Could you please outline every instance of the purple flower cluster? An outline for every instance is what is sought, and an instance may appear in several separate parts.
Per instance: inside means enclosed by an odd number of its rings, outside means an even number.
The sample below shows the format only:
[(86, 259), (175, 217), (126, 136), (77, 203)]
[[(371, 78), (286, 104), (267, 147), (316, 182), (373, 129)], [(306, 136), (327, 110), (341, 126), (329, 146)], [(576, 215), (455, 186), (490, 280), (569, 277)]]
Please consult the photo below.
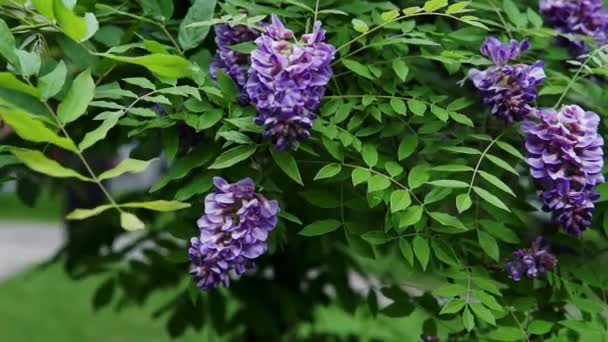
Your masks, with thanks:
[(294, 147), (298, 141), (309, 137), (312, 123), (316, 116), (314, 112), (318, 107), (332, 74), (329, 64), (336, 52), (335, 47), (323, 42), (325, 38), (325, 31), (321, 29), (321, 22), (316, 22), (312, 33), (303, 35), (301, 41), (295, 41), (294, 33), (285, 27), (274, 13), (270, 24), (266, 26), (266, 33), (256, 39), (257, 48), (251, 55), (251, 67), (246, 89), (252, 103), (257, 107), (258, 115), (255, 120), (256, 124), (265, 126), (264, 136), (274, 142), (278, 150)]
[(258, 32), (243, 25), (239, 25), (231, 26), (227, 24), (219, 24), (214, 27), (215, 33), (215, 40), (217, 47), (216, 54), (213, 61), (210, 66), (210, 74), (213, 79), (216, 79), (218, 70), (224, 70), (235, 82), (241, 91), (239, 102), (246, 105), (249, 101), (248, 95), (244, 90), (247, 79), (247, 70), (246, 68), (249, 64), (249, 55), (233, 50), (229, 46), (241, 43), (255, 40), (259, 36)]
[(558, 112), (552, 109), (538, 110), (535, 114), (538, 120), (525, 122), (521, 128), (527, 133), (526, 144), (527, 154), (527, 159), (532, 177), (536, 180), (542, 191), (541, 197), (545, 210), (553, 211), (556, 215), (556, 219), (568, 233), (578, 235), (591, 225), (591, 220), (594, 207), (593, 201), (597, 200), (599, 196), (595, 189), (598, 184), (604, 182), (604, 178), (602, 174), (603, 160), (603, 139), (598, 133), (599, 116), (576, 105), (563, 106)]
[[(540, 10), (550, 25), (562, 33), (567, 34), (577, 34), (592, 37), (600, 44), (604, 44), (608, 42), (608, 12), (604, 9), (602, 0), (540, 0)], [(574, 57), (589, 52), (583, 40), (572, 37), (566, 38), (561, 36), (557, 42), (563, 46), (567, 47)]]
[(512, 255), (515, 260), (507, 263), (505, 268), (508, 273), (510, 278), (516, 281), (520, 280), (524, 274), (529, 278), (534, 278), (543, 273), (555, 267), (557, 263), (557, 258), (549, 252), (547, 246), (542, 246), (542, 237), (537, 237), (529, 249), (521, 249), (514, 251)]
[(496, 37), (487, 37), (481, 47), (481, 53), (492, 59), (495, 65), (483, 70), (471, 69), (468, 75), (478, 90), (485, 104), (490, 107), (491, 113), (506, 123), (523, 120), (532, 110), (530, 104), (536, 99), (537, 93), (536, 89), (542, 82), (545, 77), (543, 61), (537, 61), (533, 65), (521, 64), (510, 65), (506, 63), (515, 58), (522, 52), (529, 49), (530, 45), (527, 39), (520, 42), (512, 39), (509, 44), (502, 44)]
[(238, 276), (254, 266), (253, 260), (265, 253), (267, 246), (266, 241), (270, 232), (276, 227), (279, 208), (276, 200), (268, 200), (263, 196), (254, 192), (255, 185), (250, 178), (246, 178), (236, 183), (231, 184), (221, 177), (214, 177), (215, 192), (208, 194), (205, 199), (205, 213), (197, 222), (200, 232), (199, 237), (192, 237), (189, 252), (189, 256), (193, 266), (191, 273), (197, 286), (205, 290), (215, 288), (221, 283), (228, 287), (230, 282), (229, 272), (234, 271)]

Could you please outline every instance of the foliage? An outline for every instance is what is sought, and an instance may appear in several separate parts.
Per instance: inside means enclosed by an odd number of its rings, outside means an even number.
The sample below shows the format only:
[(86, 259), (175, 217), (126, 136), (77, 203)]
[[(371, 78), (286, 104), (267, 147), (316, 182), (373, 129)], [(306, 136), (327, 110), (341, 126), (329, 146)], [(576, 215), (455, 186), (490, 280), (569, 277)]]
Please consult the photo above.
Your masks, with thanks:
[[(528, 65), (542, 58), (547, 76), (536, 101), (536, 107), (552, 107), (558, 103), (576, 103), (605, 117), (608, 100), (603, 95), (608, 57), (603, 47), (593, 46), (587, 57), (575, 59), (553, 42), (561, 33), (544, 25), (535, 3), (493, 0), (469, 2), (428, 1), (198, 0), (78, 1), (38, 1), (0, 0), (0, 53), (7, 66), (0, 74), (0, 118), (15, 132), (0, 145), (0, 181), (17, 180), (23, 202), (32, 203), (43, 188), (66, 194), (69, 244), (62, 251), (68, 272), (75, 278), (102, 274), (106, 280), (96, 293), (94, 303), (121, 307), (142, 304), (157, 291), (169, 290), (174, 296), (150, 314), (166, 317), (169, 334), (176, 336), (191, 328), (229, 339), (288, 340), (347, 339), (351, 337), (399, 341), (416, 339), (422, 333), (446, 340), (540, 341), (605, 340), (608, 278), (601, 270), (608, 245), (607, 187), (601, 187), (592, 227), (577, 238), (564, 234), (549, 216), (541, 213), (533, 183), (523, 156), (523, 136), (518, 125), (506, 125), (489, 115), (466, 76), (470, 68), (484, 68), (492, 63), (477, 52), (486, 35), (530, 39), (532, 48), (519, 58)], [(255, 107), (238, 103), (238, 88), (228, 76), (213, 80), (207, 73), (215, 48), (211, 26), (221, 23), (238, 24), (260, 30), (273, 12), (300, 35), (318, 18), (338, 53), (331, 65), (333, 73), (309, 138), (294, 150), (277, 152), (254, 122)], [(201, 293), (188, 275), (187, 242), (197, 232), (195, 223), (202, 213), (201, 197), (212, 188), (213, 175), (235, 181), (249, 175), (269, 198), (280, 201), (280, 222), (269, 238), (269, 252), (257, 262), (257, 269), (234, 281), (231, 287)], [(545, 236), (559, 260), (557, 268), (542, 277), (513, 282), (503, 268), (513, 251), (526, 246), (538, 235)], [(127, 173), (139, 173), (158, 163), (165, 172), (145, 191), (112, 189), (113, 180)], [(114, 160), (120, 146), (132, 145), (128, 158)], [(139, 230), (125, 243), (115, 243), (127, 230)], [(242, 54), (251, 52), (251, 43), (233, 47)]]

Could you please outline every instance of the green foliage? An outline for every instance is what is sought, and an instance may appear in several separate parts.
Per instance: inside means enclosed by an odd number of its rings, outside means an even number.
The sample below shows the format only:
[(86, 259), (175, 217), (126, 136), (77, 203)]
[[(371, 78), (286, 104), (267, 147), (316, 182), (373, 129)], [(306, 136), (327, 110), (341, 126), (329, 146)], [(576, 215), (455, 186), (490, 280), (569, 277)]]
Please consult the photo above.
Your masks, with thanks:
[[(220, 0), (171, 1), (167, 0), (107, 1), (9, 1), (0, 1), (0, 56), (5, 67), (0, 73), (0, 118), (14, 133), (0, 141), (0, 182), (16, 179), (22, 201), (33, 204), (41, 188), (66, 194), (70, 229), (81, 233), (70, 235), (65, 263), (75, 276), (102, 274), (105, 278), (92, 302), (97, 306), (119, 303), (119, 307), (140, 304), (162, 288), (173, 296), (153, 314), (166, 318), (169, 335), (179, 336), (189, 328), (229, 340), (418, 340), (420, 333), (439, 336), (442, 341), (534, 341), (605, 340), (608, 278), (596, 268), (605, 262), (608, 230), (607, 187), (601, 187), (593, 226), (579, 240), (560, 234), (550, 217), (539, 215), (536, 194), (523, 154), (522, 136), (516, 126), (507, 126), (490, 116), (465, 76), (471, 68), (484, 68), (491, 63), (477, 52), (486, 35), (531, 39), (532, 49), (520, 57), (523, 64), (543, 58), (548, 76), (537, 101), (540, 108), (567, 101), (606, 116), (605, 83), (591, 81), (607, 74), (608, 55), (589, 41), (592, 50), (586, 61), (568, 59), (567, 52), (552, 43), (558, 33), (548, 28), (534, 7), (520, 1), (421, 1), (404, 8), (406, 1)], [(224, 23), (262, 30), (271, 13), (276, 13), (300, 36), (317, 17), (338, 53), (331, 64), (333, 73), (312, 129), (312, 136), (292, 151), (278, 151), (262, 136), (263, 128), (254, 123), (255, 107), (239, 104), (239, 86), (223, 71), (213, 80), (207, 73), (215, 51), (213, 25)], [(230, 288), (201, 293), (190, 282), (186, 247), (202, 211), (202, 198), (211, 190), (214, 175), (232, 181), (251, 176), (267, 198), (278, 199), (281, 209), (278, 225), (270, 236), (268, 254), (259, 260), (257, 271), (242, 275)], [(540, 278), (514, 283), (503, 269), (513, 250), (527, 245), (536, 234), (549, 237), (559, 259), (558, 269)], [(121, 190), (113, 182), (151, 169), (153, 165), (164, 171), (148, 188)], [(140, 230), (138, 239), (123, 249), (107, 249), (125, 231)], [(230, 48), (249, 55), (256, 47), (251, 41)], [(118, 149), (129, 144), (128, 155), (116, 160)], [(142, 250), (143, 259), (128, 257), (133, 249)]]

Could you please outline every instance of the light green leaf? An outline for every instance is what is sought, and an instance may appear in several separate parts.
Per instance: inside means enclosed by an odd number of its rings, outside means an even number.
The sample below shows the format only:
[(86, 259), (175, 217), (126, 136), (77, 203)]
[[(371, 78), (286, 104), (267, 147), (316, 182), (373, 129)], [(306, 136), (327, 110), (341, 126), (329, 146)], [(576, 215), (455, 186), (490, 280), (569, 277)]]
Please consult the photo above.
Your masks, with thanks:
[(238, 146), (226, 151), (216, 158), (212, 165), (207, 168), (212, 169), (222, 169), (230, 167), (238, 163), (247, 159), (255, 153), (257, 148), (256, 146), (246, 145), (241, 145), (243, 146)]
[(314, 180), (329, 178), (330, 178), (338, 174), (342, 170), (342, 166), (340, 164), (332, 163), (327, 165), (326, 165), (318, 171), (318, 172), (314, 178)]
[(543, 27), (543, 18), (530, 7), (528, 7), (526, 11), (526, 14), (528, 19), (536, 29)]
[(388, 11), (381, 14), (381, 17), (383, 21), (388, 22), (393, 20), (399, 16), (399, 11), (395, 10), (390, 10), (392, 11)]
[(528, 325), (527, 330), (528, 332), (535, 335), (542, 335), (546, 334), (551, 331), (555, 323), (551, 322), (542, 320), (534, 320)]
[(0, 17), (0, 53), (12, 66), (18, 70), (20, 69), (20, 63), (18, 57), (16, 53), (15, 40), (14, 36), (12, 34), (10, 29), (4, 20)]
[(462, 318), (463, 324), (467, 331), (472, 331), (475, 325), (475, 321), (473, 316), (469, 308), (470, 307), (466, 307), (462, 314)]
[(41, 151), (13, 148), (9, 148), (9, 151), (25, 164), (29, 168), (34, 171), (56, 178), (76, 178), (83, 181), (94, 182), (91, 178), (86, 177), (73, 170), (64, 167), (55, 161), (46, 157)]
[(391, 184), (390, 180), (385, 177), (381, 175), (373, 175), (368, 181), (368, 192), (372, 192), (379, 191), (387, 189), (390, 185)]
[(23, 82), (15, 77), (13, 73), (9, 72), (0, 72), (0, 88), (11, 89), (37, 97), (39, 96), (39, 90)]
[(65, 63), (61, 60), (54, 69), (54, 70), (38, 79), (38, 88), (40, 95), (41, 99), (45, 100), (55, 95), (60, 92), (65, 82), (67, 74), (67, 69)]
[(460, 266), (460, 263), (452, 248), (448, 246), (445, 242), (439, 241), (432, 241), (431, 243), (432, 249), (434, 253), (438, 259), (447, 264), (453, 266)]
[(472, 200), (468, 193), (461, 193), (463, 194), (459, 194), (456, 198), (456, 206), (459, 213), (461, 213), (469, 209), (472, 205)]
[(230, 131), (226, 131), (220, 132), (217, 133), (218, 136), (222, 137), (228, 141), (234, 142), (238, 144), (254, 144), (253, 140), (248, 136), (238, 131), (234, 130)]
[(125, 78), (121, 80), (125, 82), (145, 89), (156, 90), (156, 87), (152, 82), (145, 78), (141, 77), (134, 77), (130, 78)]
[(192, 76), (195, 67), (186, 59), (180, 56), (160, 54), (153, 54), (136, 57), (119, 56), (106, 53), (101, 53), (97, 55), (121, 62), (139, 65), (144, 67), (160, 77), (172, 79), (178, 79)]
[(345, 67), (359, 75), (371, 80), (374, 80), (375, 78), (370, 72), (368, 68), (364, 65), (356, 61), (348, 59), (341, 60), (345, 66)]
[(125, 212), (122, 212), (120, 216), (121, 227), (127, 231), (131, 231), (140, 230), (145, 228), (145, 224), (136, 216), (133, 214)]
[(499, 260), (499, 248), (497, 243), (495, 239), (490, 235), (482, 230), (478, 230), (478, 241), (483, 251), (489, 256), (493, 259), (498, 262)]
[(433, 289), (433, 294), (437, 296), (448, 297), (453, 297), (458, 296), (465, 293), (467, 290), (463, 285), (457, 284), (444, 284), (438, 288), (434, 290)]
[(448, 1), (446, 0), (432, 0), (425, 2), (425, 3), (423, 7), (424, 11), (429, 12), (433, 12), (448, 5)]
[(515, 193), (510, 189), (510, 187), (497, 177), (489, 173), (482, 170), (478, 170), (479, 175), (484, 179), (493, 185), (505, 192), (513, 196), (514, 197), (516, 197)]
[(516, 26), (520, 28), (525, 27), (527, 23), (527, 17), (521, 13), (513, 1), (509, 0), (503, 0), (503, 8), (507, 16), (512, 23)]
[(466, 226), (457, 218), (448, 214), (439, 212), (431, 212), (430, 215), (434, 220), (441, 224), (445, 226), (457, 228), (461, 230), (467, 230)]
[(402, 10), (402, 14), (403, 13), (408, 16), (419, 12), (423, 9), (418, 6), (412, 6), (414, 7), (409, 7)]
[(53, 0), (32, 0), (32, 3), (37, 11), (39, 13), (50, 19), (54, 19)]
[(66, 219), (71, 220), (82, 220), (91, 217), (96, 216), (109, 209), (113, 208), (113, 206), (108, 204), (109, 205), (103, 205), (90, 209), (76, 209), (69, 213), (66, 217)]
[(441, 121), (446, 123), (449, 118), (449, 114), (448, 111), (440, 107), (435, 105), (431, 105), (430, 110), (431, 108), (431, 112)]
[(220, 69), (217, 73), (217, 82), (224, 97), (226, 99), (230, 102), (237, 102), (239, 95), (239, 91), (234, 81), (227, 73)]
[(411, 203), (411, 198), (409, 193), (405, 190), (400, 189), (392, 192), (390, 199), (390, 207), (391, 213), (393, 213), (407, 209)]
[(471, 171), (475, 170), (471, 167), (466, 165), (454, 164), (445, 164), (447, 165), (442, 165), (436, 166), (431, 169), (432, 171), (447, 172), (464, 172)]
[(465, 182), (456, 180), (450, 180), (446, 179), (444, 180), (440, 180), (430, 181), (426, 183), (428, 184), (439, 187), (454, 188), (468, 188), (469, 184)]
[(401, 81), (405, 82), (406, 79), (409, 73), (409, 68), (406, 63), (402, 60), (401, 59), (397, 59), (392, 63), (392, 67), (396, 74), (401, 80)]
[(481, 290), (472, 290), (472, 292), (477, 299), (486, 306), (495, 311), (501, 312), (505, 312), (502, 306), (498, 303), (494, 296), (491, 295)]
[(418, 138), (416, 134), (407, 134), (401, 142), (398, 148), (398, 160), (400, 161), (405, 159), (408, 157), (415, 151), (418, 144)]
[(491, 332), (486, 336), (494, 340), (501, 341), (521, 341), (525, 340), (521, 330), (514, 327), (510, 327), (502, 326)]
[(352, 172), (351, 177), (352, 175), (352, 181), (354, 186), (356, 186), (365, 182), (371, 177), (371, 173), (370, 171), (365, 169), (355, 168)]
[(366, 234), (361, 235), (361, 238), (366, 241), (372, 245), (379, 245), (384, 244), (390, 241), (392, 239), (386, 235), (384, 231), (378, 230), (373, 230), (375, 231), (371, 231), (364, 233)]
[(460, 311), (465, 307), (466, 301), (463, 299), (458, 298), (454, 298), (446, 304), (441, 310), (439, 314), (451, 314), (456, 313)]
[(331, 219), (327, 220), (316, 221), (304, 227), (298, 234), (309, 237), (323, 235), (334, 231), (338, 229), (342, 224), (341, 222), (336, 220)]
[(449, 6), (445, 12), (447, 14), (455, 14), (461, 12), (463, 12), (470, 3), (470, 1), (464, 1), (462, 2), (458, 2), (453, 4)]
[(413, 268), (414, 262), (414, 256), (410, 243), (404, 238), (400, 238), (399, 241), (399, 247), (401, 252), (404, 257)]
[(185, 203), (177, 201), (155, 200), (157, 201), (139, 202), (134, 202), (119, 204), (120, 207), (129, 208), (140, 208), (155, 211), (164, 212), (168, 212), (175, 211), (191, 207), (190, 203)]
[(502, 168), (507, 171), (519, 176), (519, 172), (513, 168), (510, 164), (503, 160), (495, 156), (490, 154), (486, 154), (486, 158), (496, 165)]
[(417, 223), (421, 220), (424, 210), (421, 206), (417, 205), (408, 207), (400, 216), (399, 226), (400, 230), (402, 230), (408, 227)]
[(86, 112), (87, 107), (93, 98), (95, 89), (95, 85), (90, 73), (90, 70), (86, 70), (79, 74), (74, 80), (62, 102), (59, 105), (57, 109), (57, 115), (60, 121), (65, 124), (75, 121)]
[(143, 171), (149, 167), (149, 165), (158, 160), (157, 158), (146, 161), (143, 161), (129, 158), (122, 161), (115, 167), (100, 174), (97, 178), (101, 181), (108, 179), (114, 178), (122, 175), (126, 173), (138, 173)]
[(420, 164), (413, 167), (410, 171), (408, 178), (408, 184), (411, 189), (415, 189), (426, 183), (430, 177), (429, 169), (428, 165)]
[(427, 105), (425, 103), (415, 99), (411, 99), (407, 101), (409, 108), (414, 114), (419, 116), (423, 116), (427, 109)]
[(370, 144), (364, 144), (362, 148), (362, 154), (364, 162), (370, 167), (370, 168), (375, 166), (377, 164), (378, 160), (378, 154), (377, 150), (375, 146)]
[(500, 148), (514, 156), (522, 160), (525, 160), (524, 156), (514, 147), (509, 144), (502, 141), (497, 141), (496, 143)]
[(64, 0), (48, 0), (53, 2), (53, 12), (59, 26), (66, 35), (77, 42), (82, 42), (87, 40), (94, 35), (98, 28), (98, 23), (93, 13), (86, 12), (84, 17), (80, 17), (73, 12), (72, 8), (75, 2), (69, 1), (72, 5), (71, 7), (67, 7)]
[(474, 190), (476, 194), (489, 203), (495, 206), (508, 212), (510, 212), (510, 210), (504, 202), (497, 197), (486, 190), (478, 187), (473, 187), (473, 191)]
[(188, 10), (186, 15), (180, 24), (178, 36), (178, 41), (185, 51), (195, 48), (205, 39), (209, 32), (210, 28), (209, 26), (195, 27), (186, 27), (191, 23), (210, 20), (213, 19), (216, 5), (216, 0), (195, 0)]
[(88, 132), (83, 138), (83, 140), (79, 143), (78, 148), (83, 151), (94, 145), (96, 143), (104, 139), (109, 131), (111, 129), (115, 126), (122, 115), (122, 112), (114, 112), (109, 114), (109, 115), (97, 128), (92, 131)]
[(369, 29), (368, 25), (363, 21), (355, 18), (356, 19), (352, 19), (352, 24), (354, 29), (358, 32), (363, 33), (365, 33), (370, 30)]
[(0, 116), (5, 123), (12, 127), (16, 134), (23, 139), (33, 142), (37, 142), (50, 143), (70, 151), (76, 151), (76, 146), (71, 140), (63, 137), (60, 137), (44, 125), (41, 121), (37, 120), (30, 114), (18, 108), (12, 107), (5, 107), (0, 100)]
[(406, 114), (406, 106), (405, 102), (401, 99), (396, 97), (392, 97), (394, 98), (391, 98), (389, 103), (393, 109), (397, 114), (404, 115)]
[(282, 152), (278, 152), (271, 148), (270, 152), (276, 164), (292, 179), (299, 184), (303, 186), (304, 184), (296, 161), (292, 155), (287, 151)]
[(423, 270), (426, 270), (430, 257), (430, 249), (428, 241), (423, 237), (419, 235), (416, 235), (413, 240), (413, 250), (416, 257), (421, 265)]
[(445, 147), (442, 149), (455, 153), (471, 155), (481, 155), (481, 151), (478, 150), (474, 148), (469, 147), (455, 146), (451, 146), (449, 147)]

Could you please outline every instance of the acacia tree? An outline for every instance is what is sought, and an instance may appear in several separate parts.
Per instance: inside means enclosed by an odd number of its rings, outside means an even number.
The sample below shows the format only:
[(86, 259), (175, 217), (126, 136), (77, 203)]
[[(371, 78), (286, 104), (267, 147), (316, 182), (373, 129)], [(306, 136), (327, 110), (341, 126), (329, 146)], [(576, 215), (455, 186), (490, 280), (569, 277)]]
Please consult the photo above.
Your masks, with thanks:
[[(0, 162), (2, 181), (16, 180), (20, 199), (31, 204), (42, 189), (48, 188), (65, 200), (68, 241), (58, 256), (74, 279), (101, 274), (107, 278), (92, 299), (94, 307), (139, 305), (158, 291), (170, 291), (174, 297), (151, 315), (166, 317), (168, 332), (175, 337), (191, 326), (210, 340), (307, 340), (332, 339), (454, 341), (599, 341), (606, 338), (607, 278), (601, 270), (608, 244), (603, 167), (603, 143), (606, 79), (608, 18), (600, 0), (483, 1), (450, 3), (446, 1), (240, 0), (36, 1), (0, 0), (0, 52), (5, 68), (0, 74), (0, 116), (2, 123)], [(146, 170), (153, 164), (165, 171), (146, 189), (129, 190), (116, 186), (115, 178)], [(117, 160), (117, 150), (131, 145), (128, 158)], [(114, 243), (122, 234), (131, 236), (127, 245)]]

